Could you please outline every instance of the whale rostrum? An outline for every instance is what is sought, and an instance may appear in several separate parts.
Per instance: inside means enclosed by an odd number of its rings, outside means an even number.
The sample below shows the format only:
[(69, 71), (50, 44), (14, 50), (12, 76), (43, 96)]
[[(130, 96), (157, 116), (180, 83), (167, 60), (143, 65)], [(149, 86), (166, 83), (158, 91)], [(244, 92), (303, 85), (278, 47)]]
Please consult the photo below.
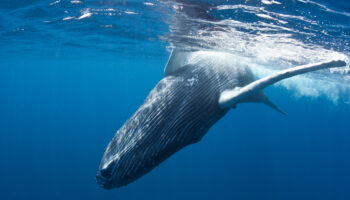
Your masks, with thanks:
[(237, 104), (245, 102), (261, 102), (282, 113), (284, 113), (266, 97), (263, 91), (264, 88), (281, 80), (297, 75), (321, 69), (345, 66), (345, 61), (339, 60), (300, 66), (284, 70), (256, 81), (248, 65), (232, 59), (232, 55), (227, 53), (208, 51), (200, 51), (188, 52), (175, 49), (171, 54), (164, 72), (165, 76), (148, 95), (144, 102), (139, 108), (123, 125), (117, 132), (106, 148), (96, 176), (97, 181), (104, 189), (116, 188), (127, 185), (147, 173), (169, 157), (184, 147), (197, 142), (203, 137), (212, 126), (228, 112), (230, 108), (234, 108)]

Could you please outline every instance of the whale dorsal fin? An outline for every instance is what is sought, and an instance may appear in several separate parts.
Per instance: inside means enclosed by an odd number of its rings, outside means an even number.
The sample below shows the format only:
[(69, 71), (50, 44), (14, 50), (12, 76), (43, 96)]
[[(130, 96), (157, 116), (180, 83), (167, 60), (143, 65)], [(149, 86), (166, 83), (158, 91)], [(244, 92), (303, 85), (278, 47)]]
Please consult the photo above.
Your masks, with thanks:
[(187, 59), (187, 55), (185, 55), (189, 53), (182, 50), (179, 48), (174, 48), (171, 53), (168, 60), (167, 64), (164, 70), (164, 76), (167, 76), (171, 74), (176, 71), (182, 67), (186, 65)]
[[(276, 73), (255, 81), (243, 87), (236, 89), (226, 90), (220, 94), (219, 101), (219, 107), (223, 109), (228, 108), (234, 106), (243, 99), (250, 96), (255, 94), (258, 92), (263, 90), (264, 88), (284, 79), (292, 77), (301, 74), (322, 69), (329, 68), (338, 67), (342, 67), (346, 65), (346, 62), (343, 60), (331, 60), (331, 61), (305, 65), (295, 67), (280, 71)], [(270, 101), (266, 102), (262, 101), (262, 102), (279, 111), (281, 111)]]

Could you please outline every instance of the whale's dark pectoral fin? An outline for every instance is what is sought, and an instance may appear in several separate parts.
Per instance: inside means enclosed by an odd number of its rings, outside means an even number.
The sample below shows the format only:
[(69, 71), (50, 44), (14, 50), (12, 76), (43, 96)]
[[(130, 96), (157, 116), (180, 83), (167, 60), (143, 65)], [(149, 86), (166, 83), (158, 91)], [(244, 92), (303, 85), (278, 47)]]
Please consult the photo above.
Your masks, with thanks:
[[(322, 69), (337, 67), (342, 67), (346, 65), (346, 62), (343, 60), (330, 60), (332, 61), (299, 66), (287, 69), (255, 81), (241, 88), (229, 90), (222, 92), (219, 98), (219, 107), (223, 109), (229, 108), (239, 102), (243, 99), (247, 97), (255, 94), (267, 87), (275, 83), (284, 79), (289, 78), (301, 74)], [(269, 101), (267, 102), (261, 101), (280, 112), (280, 110), (276, 106)]]
[(279, 108), (271, 101), (266, 97), (263, 101), (263, 103), (276, 111), (284, 115), (288, 115), (286, 113)]

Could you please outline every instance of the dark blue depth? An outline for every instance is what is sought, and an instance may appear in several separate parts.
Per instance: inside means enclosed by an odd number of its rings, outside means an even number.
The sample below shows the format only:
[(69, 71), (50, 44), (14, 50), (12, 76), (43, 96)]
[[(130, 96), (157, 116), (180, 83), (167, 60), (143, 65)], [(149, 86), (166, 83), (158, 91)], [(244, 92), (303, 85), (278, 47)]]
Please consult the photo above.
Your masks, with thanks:
[[(115, 43), (124, 43), (116, 48), (104, 40), (103, 47), (86, 46), (77, 48), (75, 40), (71, 46), (47, 36), (47, 46), (44, 39), (37, 44), (29, 42), (21, 36), (16, 36), (1, 31), (0, 38), (0, 138), (0, 200), (30, 199), (41, 200), (114, 199), (150, 199), (155, 200), (174, 199), (186, 199), (299, 200), (350, 200), (350, 106), (342, 101), (336, 105), (322, 96), (316, 99), (306, 98), (296, 98), (291, 92), (279, 87), (271, 87), (266, 90), (267, 95), (288, 115), (284, 116), (261, 104), (242, 104), (232, 110), (207, 133), (200, 143), (187, 147), (174, 155), (148, 174), (126, 187), (114, 190), (104, 190), (96, 184), (95, 177), (105, 147), (118, 129), (142, 103), (147, 94), (163, 76), (163, 70), (168, 57), (164, 41), (149, 39), (116, 39)], [(8, 13), (20, 5), (12, 5), (10, 1), (0, 3), (0, 12)], [(343, 1), (332, 6), (349, 10), (349, 3)], [(4, 15), (0, 13), (0, 30), (5, 28), (7, 22)], [(66, 33), (55, 33), (64, 39)], [(327, 5), (332, 5), (332, 1), (322, 2)], [(349, 35), (349, 29), (343, 29), (344, 33)], [(148, 34), (139, 37), (149, 38)], [(38, 4), (42, 1), (32, 1)], [(27, 6), (26, 1), (21, 2)]]

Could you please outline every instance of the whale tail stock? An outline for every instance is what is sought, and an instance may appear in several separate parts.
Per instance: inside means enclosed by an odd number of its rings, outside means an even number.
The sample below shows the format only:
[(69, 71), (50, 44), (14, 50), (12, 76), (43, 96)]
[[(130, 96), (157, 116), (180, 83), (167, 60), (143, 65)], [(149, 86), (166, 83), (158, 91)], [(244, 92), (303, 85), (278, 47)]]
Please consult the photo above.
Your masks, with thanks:
[[(255, 81), (245, 86), (240, 88), (236, 88), (222, 92), (219, 99), (219, 104), (220, 108), (226, 109), (235, 106), (241, 100), (257, 93), (261, 91), (265, 88), (275, 83), (280, 81), (297, 75), (322, 69), (337, 67), (342, 67), (346, 65), (346, 62), (342, 60), (333, 60), (329, 61), (299, 66), (280, 71), (271, 75)], [(282, 111), (266, 97), (261, 102), (265, 104), (279, 112), (283, 114), (286, 114)]]

